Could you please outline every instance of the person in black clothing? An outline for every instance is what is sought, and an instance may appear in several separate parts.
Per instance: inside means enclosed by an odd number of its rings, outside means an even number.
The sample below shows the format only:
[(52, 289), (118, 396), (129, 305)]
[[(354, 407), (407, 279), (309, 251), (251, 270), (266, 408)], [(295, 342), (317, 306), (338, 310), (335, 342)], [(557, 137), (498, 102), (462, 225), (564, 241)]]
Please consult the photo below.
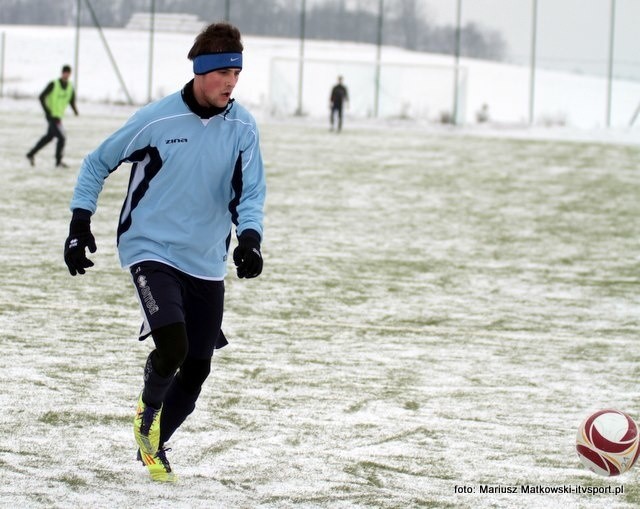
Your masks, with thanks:
[(31, 165), (35, 166), (35, 154), (55, 138), (57, 138), (57, 142), (55, 154), (56, 167), (68, 167), (62, 160), (64, 147), (66, 140), (64, 129), (62, 125), (62, 118), (67, 107), (70, 105), (77, 117), (78, 111), (75, 102), (75, 92), (73, 86), (69, 80), (71, 73), (71, 66), (65, 65), (62, 69), (61, 77), (48, 83), (40, 95), (39, 99), (44, 111), (48, 125), (48, 129), (46, 133), (26, 155)]
[(338, 83), (332, 88), (330, 98), (330, 130), (334, 130), (334, 119), (337, 113), (338, 120), (337, 127), (337, 131), (340, 132), (342, 128), (343, 114), (343, 105), (349, 101), (348, 90), (343, 84), (343, 76), (338, 76)]

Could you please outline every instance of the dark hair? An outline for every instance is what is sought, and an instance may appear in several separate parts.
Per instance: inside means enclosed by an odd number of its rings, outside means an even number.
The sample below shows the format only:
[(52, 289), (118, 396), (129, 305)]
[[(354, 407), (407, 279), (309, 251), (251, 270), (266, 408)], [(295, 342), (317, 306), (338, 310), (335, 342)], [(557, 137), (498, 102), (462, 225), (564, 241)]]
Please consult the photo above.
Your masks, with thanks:
[(64, 65), (62, 68), (62, 73), (69, 72), (70, 74), (71, 70), (71, 67), (68, 65)]
[(188, 59), (192, 60), (199, 55), (215, 53), (241, 53), (243, 50), (240, 31), (234, 26), (225, 22), (213, 23), (204, 28), (196, 37), (193, 45), (188, 54)]

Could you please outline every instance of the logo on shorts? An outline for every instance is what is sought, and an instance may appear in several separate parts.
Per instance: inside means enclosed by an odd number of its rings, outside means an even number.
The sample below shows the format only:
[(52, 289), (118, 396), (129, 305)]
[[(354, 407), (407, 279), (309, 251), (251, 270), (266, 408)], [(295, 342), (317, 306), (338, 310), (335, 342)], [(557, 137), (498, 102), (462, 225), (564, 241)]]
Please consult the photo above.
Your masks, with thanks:
[(160, 310), (151, 292), (151, 290), (148, 286), (147, 280), (144, 275), (140, 275), (137, 279), (137, 283), (139, 288), (142, 299), (150, 315), (151, 315)]

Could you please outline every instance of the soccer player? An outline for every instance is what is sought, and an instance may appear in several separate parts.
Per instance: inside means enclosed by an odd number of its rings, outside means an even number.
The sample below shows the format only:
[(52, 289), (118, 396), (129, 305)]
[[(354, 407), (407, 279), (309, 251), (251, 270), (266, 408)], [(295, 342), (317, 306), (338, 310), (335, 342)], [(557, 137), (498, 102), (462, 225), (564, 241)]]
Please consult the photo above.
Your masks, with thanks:
[(348, 103), (349, 99), (347, 88), (343, 85), (343, 77), (339, 75), (337, 84), (331, 90), (329, 106), (330, 106), (330, 130), (333, 131), (334, 127), (334, 118), (337, 114), (338, 121), (337, 126), (337, 132), (340, 132), (342, 128), (343, 118), (343, 109), (344, 103)]
[(138, 447), (138, 457), (147, 467), (152, 478), (157, 481), (174, 481), (176, 477), (167, 459), (166, 443), (194, 409), (204, 381), (209, 376), (213, 351), (228, 344), (221, 330), (227, 257), (234, 223), (238, 244), (232, 254), (238, 278), (256, 278), (262, 271), (263, 210), (266, 188), (257, 126), (252, 115), (231, 97), (243, 65), (243, 46), (239, 29), (227, 23), (213, 23), (198, 34), (187, 56), (193, 63), (194, 76), (182, 90), (142, 108), (83, 161), (70, 206), (72, 213), (68, 237), (64, 249), (64, 258), (71, 275), (82, 274), (94, 263), (86, 257), (86, 248), (92, 253), (97, 249), (89, 224), (104, 180), (124, 162), (132, 163), (130, 178), (117, 229), (117, 241), (121, 265), (130, 271), (143, 316), (139, 338), (152, 337), (155, 347), (148, 356), (143, 373), (143, 387), (139, 397), (134, 422), (134, 434)]
[(75, 102), (75, 93), (74, 88), (69, 80), (71, 73), (71, 67), (68, 65), (63, 65), (60, 78), (49, 82), (40, 95), (39, 100), (43, 108), (48, 125), (47, 132), (26, 155), (31, 165), (35, 165), (35, 154), (55, 138), (57, 138), (55, 155), (56, 167), (68, 167), (63, 161), (63, 153), (66, 140), (65, 132), (62, 123), (62, 119), (69, 104), (77, 117), (78, 111)]

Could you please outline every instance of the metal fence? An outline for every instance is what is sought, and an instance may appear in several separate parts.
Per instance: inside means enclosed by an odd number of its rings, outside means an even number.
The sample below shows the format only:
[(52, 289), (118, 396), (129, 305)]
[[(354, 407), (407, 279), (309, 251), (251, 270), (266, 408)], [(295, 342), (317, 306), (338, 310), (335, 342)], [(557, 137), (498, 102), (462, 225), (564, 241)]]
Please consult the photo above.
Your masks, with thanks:
[[(333, 65), (318, 66), (318, 55), (309, 50), (311, 42), (305, 32), (306, 14), (324, 5), (339, 5), (345, 11), (364, 9), (378, 17), (376, 40), (370, 43), (368, 56), (354, 68), (367, 68), (365, 73), (354, 76), (367, 102), (351, 112), (356, 116), (412, 116), (456, 123), (480, 121), (482, 109), (494, 121), (529, 124), (570, 124), (605, 127), (634, 125), (640, 109), (640, 36), (633, 25), (640, 17), (640, 2), (634, 0), (445, 0), (283, 0), (297, 15), (300, 37), (295, 55), (270, 53), (267, 68), (272, 84), (266, 106), (283, 114), (313, 114), (318, 100), (307, 84), (344, 70), (355, 57), (348, 50), (333, 58)], [(86, 19), (90, 14), (91, 26), (82, 26), (78, 15), (73, 44), (76, 83), (81, 91), (95, 71), (82, 57), (82, 46), (88, 38), (99, 38), (102, 46), (101, 73), (114, 81), (114, 91), (102, 99), (107, 101), (146, 102), (165, 91), (154, 65), (159, 57), (158, 32), (167, 33), (173, 20), (158, 10), (156, 1), (149, 0), (146, 11), (137, 14), (138, 20), (148, 18), (148, 25), (129, 28), (131, 35), (127, 54), (115, 50), (92, 6), (97, 0), (65, 0), (73, 3)], [(450, 53), (428, 57), (411, 50), (400, 51), (397, 44), (412, 33), (409, 26), (387, 22), (402, 9), (412, 17), (434, 27), (449, 27)], [(26, 48), (12, 45), (12, 27), (7, 26), (0, 40), (0, 94), (33, 95), (32, 88), (20, 86), (20, 61), (35, 55), (22, 55)], [(500, 49), (501, 62), (481, 61), (464, 54), (475, 46), (471, 35), (480, 32)], [(219, 19), (228, 18), (242, 29), (250, 23), (245, 10), (237, 20), (233, 16), (252, 0), (221, 1), (216, 10)], [(41, 47), (41, 58), (58, 63), (63, 42), (53, 40)], [(134, 79), (122, 70), (133, 52), (138, 62)], [(139, 83), (142, 78), (146, 84), (145, 93), (130, 91), (132, 81)], [(394, 75), (400, 81), (414, 81), (413, 87), (393, 86)], [(404, 65), (415, 69), (404, 78), (399, 69)], [(511, 107), (503, 106), (505, 93), (514, 97)], [(436, 31), (423, 31), (415, 37), (432, 38)], [(212, 12), (208, 10), (199, 17), (202, 22), (211, 20)], [(282, 64), (288, 60), (290, 71), (282, 73)], [(163, 50), (163, 58), (169, 58), (173, 49)], [(287, 104), (283, 106), (283, 90), (288, 91)], [(175, 54), (183, 67), (182, 51)], [(140, 62), (146, 62), (144, 75)]]

